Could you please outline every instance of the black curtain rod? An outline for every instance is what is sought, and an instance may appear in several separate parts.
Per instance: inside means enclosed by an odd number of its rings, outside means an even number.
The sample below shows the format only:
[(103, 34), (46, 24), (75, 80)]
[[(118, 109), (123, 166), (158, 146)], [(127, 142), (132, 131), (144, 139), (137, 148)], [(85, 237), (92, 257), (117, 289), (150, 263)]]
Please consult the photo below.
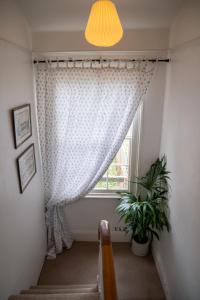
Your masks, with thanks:
[(127, 59), (112, 59), (93, 59), (89, 60), (85, 59), (80, 59), (72, 60), (74, 59), (69, 59), (63, 60), (65, 59), (54, 60), (50, 60), (46, 59), (48, 60), (34, 60), (33, 62), (34, 64), (41, 63), (45, 63), (51, 61), (49, 62), (56, 63), (73, 62), (87, 62), (85, 61), (92, 62), (108, 62), (117, 61), (134, 62), (138, 61), (147, 62), (162, 62), (169, 63), (170, 61), (170, 59), (129, 59), (131, 60)]

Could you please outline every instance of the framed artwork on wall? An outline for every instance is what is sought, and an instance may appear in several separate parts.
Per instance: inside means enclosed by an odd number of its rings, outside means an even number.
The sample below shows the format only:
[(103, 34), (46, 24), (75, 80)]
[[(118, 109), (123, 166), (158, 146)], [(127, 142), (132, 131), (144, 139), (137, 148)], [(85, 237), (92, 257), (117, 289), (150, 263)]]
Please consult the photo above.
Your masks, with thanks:
[(17, 148), (32, 135), (31, 116), (31, 108), (30, 104), (28, 104), (12, 109), (13, 130), (14, 132), (14, 140), (15, 148)]
[(20, 192), (23, 193), (23, 192), (28, 185), (31, 180), (36, 173), (36, 168), (35, 151), (34, 144), (31, 144), (17, 159), (17, 165), (19, 180), (20, 188)]

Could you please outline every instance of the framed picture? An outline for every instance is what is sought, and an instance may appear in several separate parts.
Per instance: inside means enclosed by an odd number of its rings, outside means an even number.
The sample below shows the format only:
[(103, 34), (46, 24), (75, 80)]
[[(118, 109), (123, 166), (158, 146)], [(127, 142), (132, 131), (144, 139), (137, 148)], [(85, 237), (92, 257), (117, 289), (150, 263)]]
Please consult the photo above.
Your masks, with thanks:
[(19, 180), (20, 188), (20, 192), (23, 193), (23, 192), (33, 177), (36, 173), (36, 168), (35, 153), (34, 144), (31, 144), (17, 159), (17, 164)]
[(32, 135), (31, 118), (31, 109), (30, 104), (28, 104), (12, 109), (13, 128), (14, 132), (14, 138), (15, 148), (17, 148), (26, 140)]

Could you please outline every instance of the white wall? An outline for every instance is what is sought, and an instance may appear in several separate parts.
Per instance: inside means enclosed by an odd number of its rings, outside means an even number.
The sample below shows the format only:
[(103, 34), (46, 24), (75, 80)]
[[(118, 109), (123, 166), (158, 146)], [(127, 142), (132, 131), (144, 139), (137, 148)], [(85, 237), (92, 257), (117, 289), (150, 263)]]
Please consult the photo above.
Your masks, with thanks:
[(124, 35), (122, 39), (119, 43), (114, 46), (107, 49), (99, 47), (98, 49), (94, 46), (93, 46), (86, 42), (83, 31), (73, 31), (65, 32), (67, 31), (59, 32), (33, 32), (33, 52), (50, 52), (54, 51), (58, 52), (69, 51), (106, 51), (104, 50), (113, 51), (117, 51), (150, 50), (164, 50), (168, 49), (169, 35), (169, 29), (133, 29), (131, 30), (125, 30)]
[(200, 296), (200, 261), (199, 257), (200, 249), (200, 199), (199, 195), (200, 179), (200, 132), (199, 128), (200, 112), (200, 1), (189, 1), (182, 9), (176, 19), (171, 31), (172, 61), (168, 68), (163, 127), (161, 153), (167, 154), (168, 168), (171, 172), (171, 188), (169, 205), (170, 207), (170, 214), (171, 232), (163, 234), (161, 241), (154, 244), (154, 255), (169, 299), (174, 300), (198, 300)]
[[(32, 284), (36, 283), (43, 263), (46, 247), (46, 238), (43, 213), (44, 209), (43, 198), (43, 191), (41, 177), (36, 128), (34, 109), (32, 68), (30, 46), (30, 40), (29, 29), (26, 21), (12, 1), (8, 0), (4, 1), (0, 1), (0, 300), (6, 300), (11, 293), (18, 293), (20, 289), (28, 288)], [(16, 150), (14, 148), (12, 126), (10, 114), (10, 110), (15, 107), (26, 103), (31, 103), (32, 113), (33, 136)], [(16, 159), (31, 142), (35, 142), (37, 169), (37, 173), (32, 180), (22, 195), (19, 192), (19, 186), (16, 165)]]
[[(144, 100), (143, 115), (142, 134), (140, 156), (140, 174), (143, 175), (154, 161), (159, 155), (160, 147), (161, 130), (164, 95), (166, 65), (162, 63), (159, 63), (147, 94)], [(86, 198), (69, 205), (66, 209), (66, 211), (70, 226), (75, 239), (80, 240), (97, 240), (97, 229), (99, 220), (106, 219), (110, 222), (112, 233), (112, 237), (113, 241), (128, 241), (129, 237), (125, 236), (123, 232), (115, 232), (114, 230), (115, 226), (123, 226), (123, 223), (119, 223), (119, 216), (115, 213), (115, 209), (120, 199), (107, 198), (109, 199), (93, 198)]]
[(25, 48), (31, 48), (32, 40), (31, 34), (30, 33), (30, 29), (25, 18), (22, 16), (21, 11), (17, 8), (15, 3), (12, 1), (0, 0), (0, 35), (1, 39), (4, 39), (8, 41), (11, 41)]

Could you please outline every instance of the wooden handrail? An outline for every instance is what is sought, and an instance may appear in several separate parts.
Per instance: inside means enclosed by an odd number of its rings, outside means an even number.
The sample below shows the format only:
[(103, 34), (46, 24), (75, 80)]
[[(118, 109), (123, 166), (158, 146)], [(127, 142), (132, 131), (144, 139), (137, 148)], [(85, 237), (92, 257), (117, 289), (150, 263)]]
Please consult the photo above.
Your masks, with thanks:
[(102, 290), (103, 295), (102, 295), (104, 300), (118, 300), (117, 293), (114, 264), (113, 257), (112, 245), (111, 240), (110, 230), (108, 221), (104, 220), (101, 220), (99, 226), (99, 238), (100, 244), (101, 250), (100, 248), (101, 258), (102, 278), (103, 292)]

